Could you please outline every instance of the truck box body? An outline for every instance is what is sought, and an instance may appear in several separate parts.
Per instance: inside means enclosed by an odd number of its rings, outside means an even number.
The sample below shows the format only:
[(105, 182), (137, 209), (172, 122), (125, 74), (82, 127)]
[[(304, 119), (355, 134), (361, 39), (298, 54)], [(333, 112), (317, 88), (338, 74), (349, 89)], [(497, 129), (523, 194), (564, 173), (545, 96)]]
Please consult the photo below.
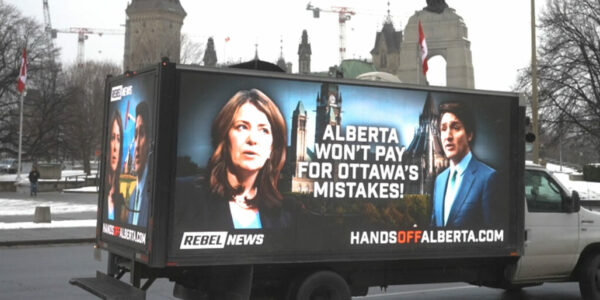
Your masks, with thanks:
[[(109, 251), (153, 267), (263, 264), (331, 263), (433, 259), (452, 259), (520, 256), (523, 249), (524, 110), (515, 94), (291, 75), (252, 71), (200, 68), (164, 63), (131, 76), (112, 77), (107, 82), (107, 97), (105, 113), (103, 183), (99, 197), (98, 244)], [(449, 165), (440, 136), (440, 104), (459, 101), (473, 116), (470, 141), (471, 161), (478, 161), (492, 179), (483, 183), (480, 176), (463, 175), (454, 201), (471, 216), (457, 208), (445, 213), (445, 207), (434, 208), (434, 195), (446, 189), (446, 181), (436, 180)], [(235, 202), (229, 190), (230, 178), (215, 170), (242, 168), (236, 165), (234, 133), (249, 130), (253, 144), (260, 144), (267, 134), (267, 157), (257, 176), (262, 179), (251, 192), (258, 195), (242, 203)], [(233, 106), (235, 94), (269, 98), (276, 105), (258, 108), (238, 125), (241, 108)], [(238, 204), (243, 208), (254, 207), (258, 212), (249, 224), (253, 229), (241, 229), (247, 220), (234, 221), (232, 214)], [(240, 154), (251, 161), (262, 154), (253, 150)], [(443, 216), (433, 217), (437, 210), (457, 220), (454, 225)], [(115, 135), (113, 118), (120, 119), (122, 130)], [(481, 199), (470, 201), (466, 194), (482, 193)], [(121, 142), (121, 150), (112, 146), (112, 141)], [(112, 176), (111, 163), (118, 171)]]

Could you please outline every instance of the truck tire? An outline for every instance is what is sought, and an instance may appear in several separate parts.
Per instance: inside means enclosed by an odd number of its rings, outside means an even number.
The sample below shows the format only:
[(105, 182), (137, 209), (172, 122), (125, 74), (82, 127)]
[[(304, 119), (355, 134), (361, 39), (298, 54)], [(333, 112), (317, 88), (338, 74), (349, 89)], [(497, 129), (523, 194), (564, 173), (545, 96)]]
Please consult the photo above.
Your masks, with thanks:
[(587, 256), (584, 261), (578, 275), (580, 291), (583, 299), (586, 300), (600, 300), (600, 254), (592, 254), (594, 255)]
[(351, 299), (351, 294), (350, 289), (346, 281), (337, 273), (330, 271), (319, 271), (309, 275), (302, 280), (297, 283), (299, 283), (292, 292), (292, 299), (303, 300), (347, 300)]

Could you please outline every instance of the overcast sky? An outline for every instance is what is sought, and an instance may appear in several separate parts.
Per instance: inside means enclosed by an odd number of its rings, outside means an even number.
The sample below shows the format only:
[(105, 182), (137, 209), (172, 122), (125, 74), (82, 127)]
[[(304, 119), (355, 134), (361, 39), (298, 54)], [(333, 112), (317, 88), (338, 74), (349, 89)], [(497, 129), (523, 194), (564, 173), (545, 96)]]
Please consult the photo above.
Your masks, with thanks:
[[(320, 19), (313, 18), (312, 12), (305, 10), (309, 0), (256, 0), (252, 1), (230, 0), (208, 1), (180, 0), (187, 13), (182, 31), (187, 34), (195, 41), (205, 44), (208, 37), (214, 37), (219, 62), (228, 61), (245, 61), (253, 58), (257, 43), (259, 59), (274, 62), (278, 59), (282, 46), (284, 58), (293, 63), (293, 71), (297, 72), (298, 64), (297, 50), (303, 28), (307, 30), (312, 48), (312, 71), (326, 71), (329, 66), (337, 64), (339, 59), (337, 14), (322, 12)], [(518, 70), (527, 67), (531, 58), (530, 1), (517, 0), (493, 1), (445, 0), (462, 17), (468, 27), (475, 75), (475, 87), (479, 89), (509, 91), (514, 86)], [(125, 10), (129, 1), (121, 0), (49, 0), (51, 20), (53, 28), (85, 27), (95, 29), (124, 30)], [(311, 4), (322, 9), (329, 9), (333, 7), (349, 7), (357, 13), (347, 23), (347, 58), (371, 58), (370, 51), (374, 47), (375, 34), (381, 27), (388, 8), (387, 0), (360, 1), (356, 0), (313, 0)], [(109, 60), (122, 65), (124, 35), (92, 35), (85, 41), (85, 59)], [(403, 30), (409, 17), (426, 6), (426, 0), (393, 0), (389, 6), (396, 30)], [(61, 58), (64, 64), (74, 63), (77, 52), (77, 34), (59, 34), (55, 42), (62, 50)], [(4, 0), (5, 3), (15, 5), (24, 15), (33, 17), (43, 24), (43, 0)], [(430, 63), (428, 78), (432, 85), (444, 84), (442, 65), (434, 58)], [(538, 1), (536, 11), (540, 12), (545, 1)], [(225, 44), (226, 36), (231, 39)]]

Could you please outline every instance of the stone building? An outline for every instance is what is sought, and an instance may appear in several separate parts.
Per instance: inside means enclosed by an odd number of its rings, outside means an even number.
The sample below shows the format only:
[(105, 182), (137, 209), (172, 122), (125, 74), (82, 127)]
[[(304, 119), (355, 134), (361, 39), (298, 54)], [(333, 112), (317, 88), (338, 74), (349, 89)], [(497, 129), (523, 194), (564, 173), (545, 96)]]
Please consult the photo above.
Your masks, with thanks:
[(311, 63), (311, 45), (308, 41), (308, 35), (306, 30), (303, 30), (301, 38), (301, 42), (298, 47), (299, 65), (299, 74), (311, 74), (311, 69), (310, 65)]
[(276, 63), (277, 67), (278, 66), (287, 73), (292, 73), (292, 66), (291, 62), (286, 62), (283, 53), (283, 40), (281, 40), (280, 43), (281, 43), (280, 48), (280, 55)]
[(205, 49), (203, 60), (204, 66), (215, 67), (217, 63), (217, 57), (215, 49), (214, 40), (211, 36), (207, 42), (206, 51)]
[(125, 43), (124, 56), (124, 70), (138, 70), (148, 65), (157, 63), (161, 61), (162, 57), (168, 57), (171, 62), (179, 62), (180, 52), (180, 43), (181, 29), (186, 13), (181, 5), (179, 0), (132, 0), (125, 11), (127, 16), (126, 23)]
[(374, 47), (371, 51), (372, 59), (373, 64), (378, 71), (385, 72), (392, 74), (396, 74), (399, 66), (400, 54), (400, 49), (403, 37), (403, 32), (395, 29), (390, 16), (388, 14), (388, 17), (384, 23), (382, 30), (376, 33), (375, 43)]

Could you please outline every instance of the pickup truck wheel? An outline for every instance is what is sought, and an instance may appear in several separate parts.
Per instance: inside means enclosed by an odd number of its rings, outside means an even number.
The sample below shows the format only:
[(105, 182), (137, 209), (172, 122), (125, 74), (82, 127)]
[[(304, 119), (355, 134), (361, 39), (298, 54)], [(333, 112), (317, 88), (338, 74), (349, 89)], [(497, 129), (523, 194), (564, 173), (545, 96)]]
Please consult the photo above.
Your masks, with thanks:
[(351, 294), (350, 289), (346, 281), (341, 276), (334, 272), (328, 271), (319, 271), (309, 275), (303, 280), (297, 288), (296, 299), (301, 300), (319, 300), (323, 299), (334, 300), (347, 300), (351, 299)]
[(580, 291), (583, 299), (586, 300), (600, 300), (600, 254), (596, 254), (587, 257), (583, 262), (583, 264), (578, 275)]

